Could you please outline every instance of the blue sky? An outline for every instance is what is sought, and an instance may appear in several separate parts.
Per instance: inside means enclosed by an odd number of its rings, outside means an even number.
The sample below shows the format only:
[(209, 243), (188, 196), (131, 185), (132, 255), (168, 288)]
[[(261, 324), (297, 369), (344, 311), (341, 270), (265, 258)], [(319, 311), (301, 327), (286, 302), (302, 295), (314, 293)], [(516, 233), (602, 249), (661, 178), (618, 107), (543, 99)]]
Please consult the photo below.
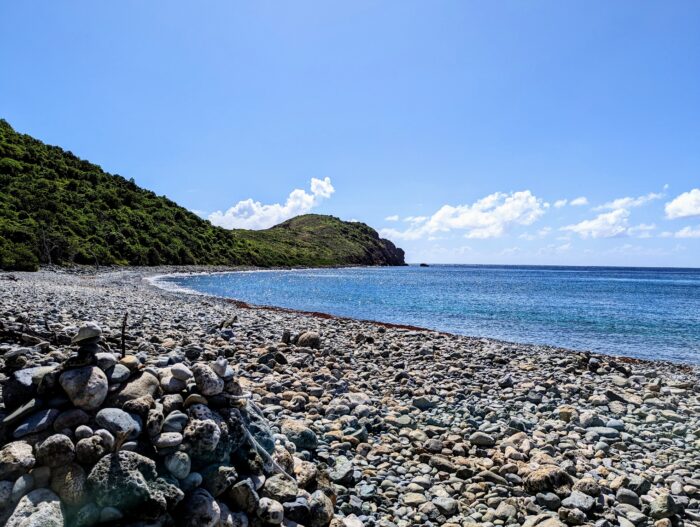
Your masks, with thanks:
[(406, 249), (409, 261), (491, 263), (700, 266), (700, 147), (700, 5), (696, 2), (506, 2), (399, 2), (136, 2), (53, 1), (5, 2), (0, 5), (0, 114), (19, 130), (60, 146), (172, 199), (221, 225), (260, 228), (293, 214), (310, 211), (365, 221)]

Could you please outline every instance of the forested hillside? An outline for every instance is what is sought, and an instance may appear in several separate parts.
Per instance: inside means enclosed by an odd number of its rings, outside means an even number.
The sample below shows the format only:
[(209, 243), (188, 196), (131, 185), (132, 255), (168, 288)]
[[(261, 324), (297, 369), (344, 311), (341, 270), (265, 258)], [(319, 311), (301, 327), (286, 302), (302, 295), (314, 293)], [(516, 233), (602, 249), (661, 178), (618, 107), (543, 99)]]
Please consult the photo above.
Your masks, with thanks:
[(165, 197), (139, 187), (131, 180), (104, 172), (101, 168), (58, 147), (47, 145), (27, 135), (18, 133), (4, 120), (0, 120), (0, 265), (3, 269), (32, 270), (43, 264), (138, 265), (246, 265), (263, 266), (404, 265), (404, 253), (387, 240), (380, 239), (375, 230), (362, 223), (344, 222), (332, 216), (307, 215), (294, 218), (270, 229), (260, 231), (228, 230), (215, 226)]

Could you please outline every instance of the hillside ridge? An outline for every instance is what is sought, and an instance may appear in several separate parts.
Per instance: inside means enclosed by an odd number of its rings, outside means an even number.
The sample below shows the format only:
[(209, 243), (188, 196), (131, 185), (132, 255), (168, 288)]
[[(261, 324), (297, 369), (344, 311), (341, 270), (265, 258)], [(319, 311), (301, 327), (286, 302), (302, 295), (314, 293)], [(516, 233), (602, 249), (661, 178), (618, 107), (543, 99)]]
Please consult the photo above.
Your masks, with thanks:
[(229, 230), (215, 226), (164, 196), (140, 187), (131, 179), (105, 172), (97, 165), (82, 159), (59, 147), (47, 145), (31, 136), (16, 132), (6, 120), (0, 118), (0, 268), (8, 270), (36, 270), (40, 264), (135, 265), (246, 265), (264, 267), (356, 265), (405, 265), (404, 252), (364, 223), (343, 221), (333, 216), (310, 214), (295, 217), (269, 229), (257, 231), (239, 229)]

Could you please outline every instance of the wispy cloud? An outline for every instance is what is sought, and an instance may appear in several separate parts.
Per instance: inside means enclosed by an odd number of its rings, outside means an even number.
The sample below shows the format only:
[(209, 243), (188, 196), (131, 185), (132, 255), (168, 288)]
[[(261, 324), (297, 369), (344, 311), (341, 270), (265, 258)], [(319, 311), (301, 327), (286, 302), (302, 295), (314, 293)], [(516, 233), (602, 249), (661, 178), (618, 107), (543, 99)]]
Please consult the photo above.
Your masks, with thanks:
[(562, 254), (570, 250), (572, 246), (571, 243), (565, 243), (563, 244), (550, 244), (544, 247), (541, 247), (537, 252), (538, 255), (543, 255), (545, 256), (553, 254)]
[(628, 209), (641, 206), (651, 201), (660, 199), (664, 197), (664, 194), (660, 193), (653, 193), (653, 192), (642, 196), (634, 197), (622, 197), (606, 203), (595, 208), (594, 210), (609, 210)]
[(322, 179), (312, 178), (310, 182), (310, 193), (300, 189), (293, 190), (289, 195), (285, 203), (263, 204), (252, 199), (248, 199), (240, 201), (224, 212), (220, 211), (213, 212), (208, 218), (212, 224), (227, 228), (265, 229), (298, 215), (307, 213), (317, 206), (323, 199), (328, 198), (335, 192), (334, 188), (329, 177)]
[(394, 222), (399, 221), (399, 215), (395, 215), (392, 215), (385, 217), (385, 221)]
[(403, 221), (406, 222), (413, 224), (419, 224), (424, 222), (428, 220), (430, 218), (427, 216), (406, 216)]
[(535, 233), (524, 233), (519, 236), (520, 239), (524, 239), (530, 241), (543, 238), (547, 236), (551, 233), (552, 229), (551, 227), (544, 227), (540, 229)]
[(671, 238), (669, 237), (685, 239), (686, 238), (700, 238), (700, 225), (693, 229), (691, 226), (687, 226), (675, 232), (668, 231), (661, 233), (660, 237)]
[(570, 200), (566, 199), (562, 199), (556, 200), (553, 204), (554, 207), (559, 209), (565, 207), (567, 204), (571, 206), (581, 206), (588, 205), (588, 200), (585, 196), (581, 196)]
[(655, 224), (640, 224), (635, 226), (630, 227), (627, 232), (628, 235), (640, 238), (651, 238), (652, 235), (651, 231), (653, 231), (657, 228)]

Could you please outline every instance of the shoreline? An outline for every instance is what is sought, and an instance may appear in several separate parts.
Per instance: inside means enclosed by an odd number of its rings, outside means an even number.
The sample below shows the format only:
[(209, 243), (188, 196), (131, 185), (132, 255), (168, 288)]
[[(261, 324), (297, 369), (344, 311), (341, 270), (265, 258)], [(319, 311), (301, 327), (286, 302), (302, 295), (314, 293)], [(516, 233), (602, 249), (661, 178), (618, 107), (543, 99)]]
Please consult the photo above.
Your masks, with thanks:
[[(504, 340), (483, 336), (462, 334), (414, 325), (336, 315), (330, 313), (304, 310), (273, 305), (257, 304), (234, 298), (205, 293), (177, 285), (172, 288), (161, 284), (168, 283), (162, 281), (158, 284), (158, 279), (177, 276), (212, 275), (235, 273), (287, 271), (294, 271), (298, 268), (281, 268), (277, 269), (257, 268), (247, 268), (216, 271), (199, 271), (146, 274), (142, 278), (151, 286), (161, 290), (176, 294), (199, 296), (216, 299), (231, 303), (239, 308), (289, 313), (326, 319), (353, 321), (381, 326), (388, 328), (395, 328), (416, 331), (422, 331), (471, 339), (487, 340), (500, 344), (514, 346), (528, 346), (539, 347), (564, 352), (588, 354), (599, 358), (608, 357), (628, 364), (666, 364), (686, 369), (690, 373), (700, 371), (700, 365), (681, 361), (677, 362), (666, 359), (645, 359), (621, 355), (608, 354), (589, 350), (581, 350), (548, 344)], [(350, 266), (346, 267), (300, 268), (297, 270), (360, 268), (364, 266)]]
[[(337, 527), (487, 526), (562, 527), (575, 525), (657, 527), (700, 524), (700, 388), (693, 368), (663, 361), (627, 361), (612, 356), (428, 331), (387, 327), (377, 323), (242, 305), (217, 297), (165, 291), (144, 278), (167, 269), (130, 269), (89, 274), (60, 272), (14, 273), (17, 280), (0, 280), (0, 329), (18, 326), (23, 331), (69, 333), (89, 319), (99, 323), (108, 342), (118, 349), (126, 312), (126, 344), (164, 384), (169, 381), (167, 357), (183, 357), (194, 348), (201, 351), (201, 362), (225, 356), (243, 390), (251, 395), (278, 435), (290, 420), (299, 424), (313, 441), (298, 450), (322, 470), (327, 470), (336, 498)], [(36, 343), (35, 355), (40, 364), (58, 354), (53, 345)], [(2, 355), (27, 345), (1, 339)], [(316, 335), (308, 341), (295, 340), (306, 331)]]

